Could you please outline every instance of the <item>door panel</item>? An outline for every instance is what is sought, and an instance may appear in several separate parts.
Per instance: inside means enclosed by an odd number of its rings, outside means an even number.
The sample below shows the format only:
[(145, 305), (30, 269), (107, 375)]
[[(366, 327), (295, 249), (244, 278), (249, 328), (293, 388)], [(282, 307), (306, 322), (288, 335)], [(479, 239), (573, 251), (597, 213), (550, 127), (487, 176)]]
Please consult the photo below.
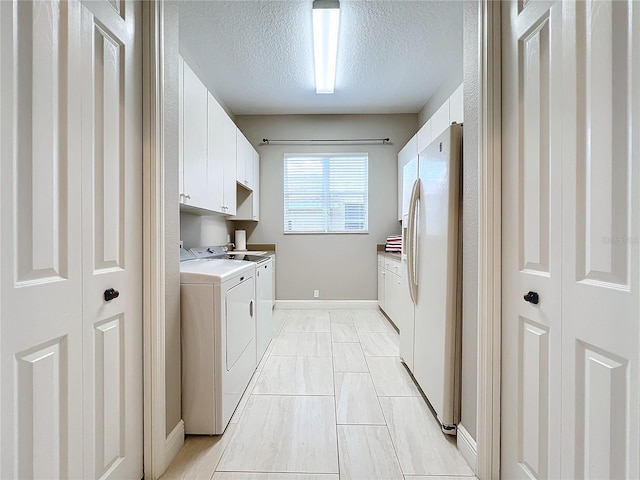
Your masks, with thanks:
[(581, 233), (576, 236), (579, 274), (580, 280), (610, 283), (612, 287), (629, 288), (629, 257), (627, 248), (617, 248), (615, 243), (626, 236), (629, 228), (628, 179), (631, 163), (631, 146), (628, 130), (627, 102), (629, 98), (627, 57), (631, 48), (627, 43), (630, 7), (629, 2), (580, 2), (576, 7), (576, 57), (575, 62), (577, 87), (576, 122), (576, 213), (578, 217), (576, 228)]
[(18, 406), (17, 432), (18, 442), (18, 477), (23, 478), (48, 478), (52, 473), (58, 477), (63, 478), (69, 466), (65, 453), (64, 439), (68, 438), (69, 431), (67, 423), (68, 414), (66, 407), (68, 396), (66, 389), (68, 362), (65, 339), (59, 339), (42, 346), (39, 346), (27, 353), (16, 355)]
[(567, 36), (565, 48), (565, 122), (563, 233), (563, 298), (562, 321), (563, 353), (562, 373), (563, 377), (563, 476), (569, 478), (637, 478), (640, 474), (638, 459), (640, 420), (638, 412), (638, 370), (640, 299), (640, 175), (640, 93), (637, 87), (640, 83), (640, 10), (634, 1), (590, 1), (564, 4)]
[(520, 117), (522, 148), (519, 153), (519, 203), (521, 219), (520, 245), (521, 269), (549, 276), (549, 154), (549, 140), (550, 114), (549, 110), (550, 66), (550, 19), (546, 15), (535, 23), (519, 42), (518, 74), (520, 94), (523, 104), (520, 110)]
[(47, 0), (40, 2), (0, 2), (0, 150), (0, 179), (2, 186), (0, 193), (0, 265), (0, 341), (2, 435), (0, 439), (0, 478), (61, 478), (82, 476), (82, 425), (72, 413), (82, 411), (82, 306), (81, 259), (80, 202), (71, 200), (80, 198), (80, 152), (74, 138), (79, 130), (79, 98), (67, 93), (79, 90), (79, 81), (68, 73), (77, 69), (78, 49), (77, 4)]
[[(503, 6), (503, 197), (503, 278), (502, 407), (502, 478), (558, 478), (560, 474), (560, 445), (557, 427), (560, 421), (561, 383), (559, 366), (561, 361), (561, 175), (554, 172), (561, 168), (562, 94), (562, 19), (561, 2), (530, 2), (525, 5), (515, 1)], [(538, 292), (541, 300), (537, 305), (525, 301), (522, 296), (530, 291)]]
[[(140, 478), (142, 474), (142, 269), (141, 196), (142, 174), (141, 115), (141, 60), (139, 44), (140, 33), (133, 22), (123, 19), (139, 18), (140, 4), (129, 2), (119, 5), (122, 15), (109, 3), (103, 1), (82, 3), (83, 97), (82, 111), (83, 125), (82, 145), (83, 153), (83, 201), (84, 289), (84, 417), (85, 445), (84, 478)], [(119, 297), (106, 302), (104, 292), (111, 287), (120, 292)]]
[(125, 454), (124, 449), (124, 420), (122, 400), (125, 389), (124, 381), (123, 346), (124, 318), (120, 315), (115, 318), (108, 319), (96, 325), (94, 334), (95, 342), (95, 373), (96, 397), (98, 401), (96, 407), (96, 422), (98, 429), (104, 433), (97, 437), (96, 464), (102, 467), (102, 471), (106, 471)]
[(549, 437), (549, 407), (548, 403), (550, 379), (549, 362), (549, 327), (537, 323), (529, 319), (520, 317), (520, 332), (518, 346), (520, 356), (518, 360), (519, 369), (518, 376), (521, 380), (519, 384), (517, 405), (519, 456), (522, 467), (538, 478), (547, 478), (548, 473)]
[[(84, 159), (92, 159), (93, 201), (93, 214), (95, 232), (93, 246), (94, 273), (116, 268), (124, 268), (123, 249), (124, 217), (124, 152), (123, 148), (124, 132), (122, 122), (125, 113), (124, 84), (124, 71), (122, 67), (124, 48), (116, 39), (114, 34), (101, 25), (93, 23), (91, 37), (84, 40), (93, 44), (93, 56), (89, 51), (85, 51), (86, 58), (92, 61), (91, 96), (84, 98), (93, 103), (93, 114), (91, 115), (93, 123), (93, 135), (91, 156)], [(92, 22), (91, 17), (85, 14), (85, 21)]]
[(68, 270), (66, 254), (67, 250), (65, 203), (66, 179), (63, 174), (68, 168), (68, 159), (64, 152), (64, 117), (65, 113), (64, 96), (66, 91), (64, 54), (66, 30), (68, 26), (65, 6), (52, 2), (45, 1), (32, 3), (20, 2), (16, 5), (18, 38), (18, 48), (15, 67), (17, 92), (21, 108), (16, 110), (15, 124), (18, 131), (17, 156), (20, 160), (16, 165), (18, 176), (16, 187), (18, 197), (16, 214), (17, 226), (16, 258), (18, 266), (18, 281), (54, 281), (65, 277)]

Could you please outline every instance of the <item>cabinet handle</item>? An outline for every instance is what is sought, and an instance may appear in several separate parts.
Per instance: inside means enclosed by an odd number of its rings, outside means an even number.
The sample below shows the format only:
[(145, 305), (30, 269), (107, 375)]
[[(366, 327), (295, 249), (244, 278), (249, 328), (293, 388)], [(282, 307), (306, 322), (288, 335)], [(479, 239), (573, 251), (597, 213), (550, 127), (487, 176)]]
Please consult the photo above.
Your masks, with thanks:
[(249, 308), (250, 316), (253, 317), (253, 300), (251, 300), (249, 306)]

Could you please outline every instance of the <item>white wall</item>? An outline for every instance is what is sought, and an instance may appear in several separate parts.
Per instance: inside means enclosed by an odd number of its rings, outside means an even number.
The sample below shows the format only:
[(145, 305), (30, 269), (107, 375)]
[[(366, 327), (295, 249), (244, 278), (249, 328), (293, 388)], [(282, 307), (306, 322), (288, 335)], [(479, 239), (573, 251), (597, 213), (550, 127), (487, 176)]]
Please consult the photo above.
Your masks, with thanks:
[[(400, 225), (397, 219), (397, 153), (417, 130), (417, 114), (399, 114), (395, 115), (288, 115), (266, 116), (235, 116), (237, 125), (260, 154), (260, 221), (257, 225), (250, 222), (243, 222), (237, 226), (246, 229), (249, 243), (273, 243), (277, 244), (276, 298), (283, 300), (300, 300), (313, 299), (313, 289), (320, 289), (320, 300), (375, 300), (377, 296), (377, 268), (376, 245), (384, 242), (388, 235), (400, 233)], [(369, 234), (283, 235), (283, 158), (285, 153), (314, 153), (345, 152), (367, 152), (369, 156)], [(307, 139), (312, 138), (371, 138), (390, 137), (393, 145), (298, 146), (286, 145), (259, 146), (263, 138)]]
[(227, 235), (233, 231), (233, 223), (225, 221), (225, 217), (217, 214), (205, 215), (202, 216), (185, 212), (181, 212), (180, 217), (180, 238), (184, 243), (184, 248), (188, 248), (207, 245), (224, 245), (227, 241)]

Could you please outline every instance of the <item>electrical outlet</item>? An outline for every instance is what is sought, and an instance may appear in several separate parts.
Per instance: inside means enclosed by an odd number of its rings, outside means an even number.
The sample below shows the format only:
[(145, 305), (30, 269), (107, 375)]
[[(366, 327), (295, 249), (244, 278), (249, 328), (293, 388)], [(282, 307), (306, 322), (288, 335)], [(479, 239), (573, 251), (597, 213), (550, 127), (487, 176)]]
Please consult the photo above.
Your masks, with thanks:
[(179, 244), (180, 248), (183, 248), (184, 244), (182, 240), (180, 240)]
[(319, 295), (319, 290), (314, 290), (314, 298), (319, 298), (320, 294)]

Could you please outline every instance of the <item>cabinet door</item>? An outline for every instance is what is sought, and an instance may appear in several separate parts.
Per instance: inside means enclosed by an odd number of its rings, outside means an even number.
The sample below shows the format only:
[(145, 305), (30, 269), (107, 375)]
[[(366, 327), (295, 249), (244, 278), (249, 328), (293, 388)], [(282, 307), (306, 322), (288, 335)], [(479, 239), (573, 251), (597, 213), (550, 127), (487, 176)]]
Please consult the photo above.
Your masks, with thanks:
[(236, 138), (237, 152), (236, 179), (239, 184), (246, 188), (249, 188), (249, 182), (247, 173), (247, 168), (250, 162), (251, 164), (251, 172), (253, 172), (253, 157), (251, 144), (249, 142), (242, 133), (241, 131), (236, 128)]
[(417, 134), (417, 151), (420, 152), (424, 150), (431, 142), (432, 138), (431, 131), (431, 120), (428, 120), (420, 129)]
[(253, 210), (252, 219), (258, 222), (259, 218), (260, 191), (260, 175), (259, 156), (257, 152), (253, 149), (253, 163), (254, 167), (253, 178)]
[(257, 362), (259, 362), (264, 354), (272, 338), (273, 332), (273, 287), (272, 262), (269, 261), (257, 267), (256, 276), (257, 324), (256, 330), (257, 354)]
[(384, 266), (378, 265), (378, 304), (381, 309), (386, 311), (385, 309), (386, 305), (385, 298), (385, 282), (386, 272)]
[(222, 154), (223, 145), (225, 141), (224, 136), (224, 128), (223, 124), (226, 114), (212, 95), (208, 92), (207, 96), (208, 120), (207, 169), (207, 184), (211, 201), (212, 210), (216, 212), (225, 213), (224, 190), (224, 158)]
[(384, 310), (385, 304), (385, 259), (383, 255), (377, 254), (378, 270), (378, 280), (377, 284), (378, 292), (378, 304), (380, 308)]
[(464, 102), (463, 85), (460, 85), (456, 91), (450, 96), (449, 103), (450, 101), (449, 110), (449, 122), (463, 123), (464, 119)]
[(431, 123), (431, 138), (434, 139), (441, 135), (450, 125), (449, 113), (450, 103), (448, 98), (443, 104), (434, 114), (430, 119)]
[(395, 322), (397, 319), (397, 276), (388, 269), (387, 269), (385, 273), (385, 311), (390, 319)]
[(275, 307), (276, 293), (275, 295), (276, 283), (276, 257), (275, 254), (269, 256), (272, 260), (272, 283), (273, 287), (272, 290), (273, 304)]
[(245, 187), (249, 189), (249, 190), (253, 190), (255, 186), (255, 160), (254, 155), (255, 151), (249, 141), (245, 137), (245, 149), (246, 147), (245, 156)]
[(224, 214), (235, 215), (237, 210), (236, 189), (237, 150), (236, 130), (238, 130), (233, 122), (223, 110), (222, 126), (223, 138), (220, 147), (220, 153), (223, 159), (223, 171), (224, 175), (223, 186), (223, 204), (225, 208)]
[(212, 202), (207, 197), (207, 139), (208, 135), (207, 128), (207, 89), (188, 65), (184, 62), (183, 91), (183, 177), (184, 189), (181, 201), (185, 204), (203, 208), (212, 209)]

